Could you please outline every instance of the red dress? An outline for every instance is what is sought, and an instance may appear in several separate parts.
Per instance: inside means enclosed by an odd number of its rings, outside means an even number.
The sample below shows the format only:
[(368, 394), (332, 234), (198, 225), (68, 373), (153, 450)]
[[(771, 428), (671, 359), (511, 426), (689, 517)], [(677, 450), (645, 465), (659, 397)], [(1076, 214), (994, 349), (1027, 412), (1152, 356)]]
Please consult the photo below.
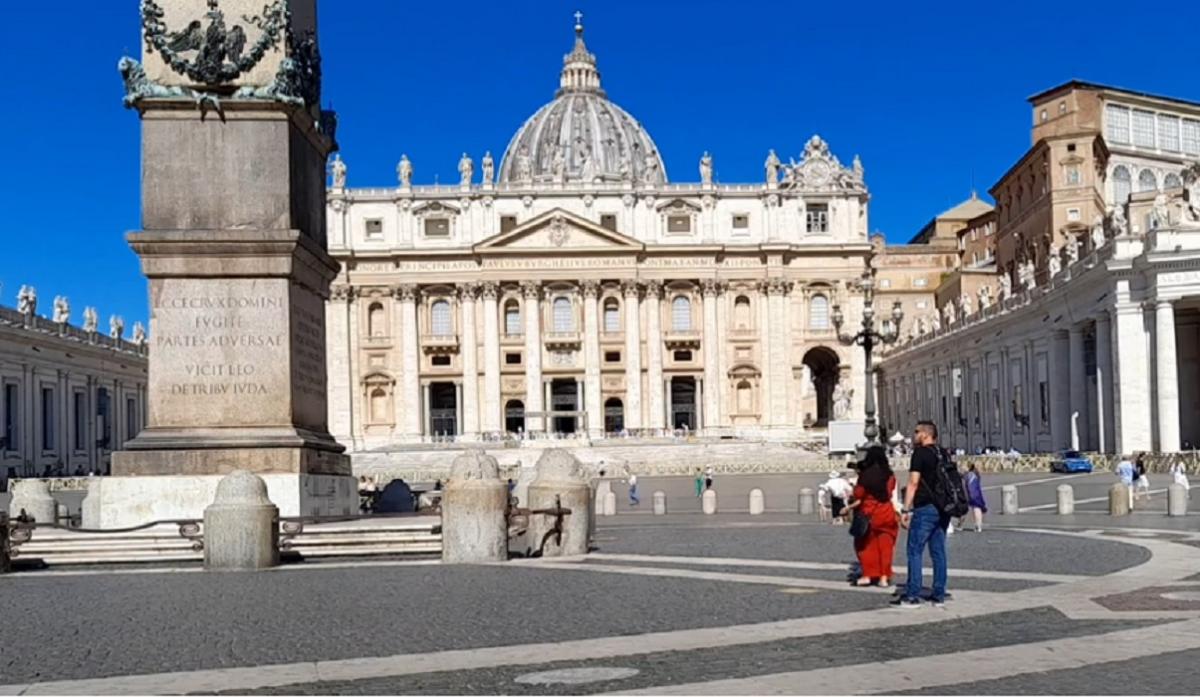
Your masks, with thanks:
[(866, 535), (855, 540), (855, 548), (862, 570), (862, 577), (874, 579), (893, 576), (892, 560), (899, 529), (897, 514), (890, 499), (896, 487), (896, 477), (890, 477), (887, 483), (888, 499), (881, 501), (870, 495), (862, 485), (856, 485), (851, 496), (862, 503), (857, 508), (870, 518), (870, 529)]

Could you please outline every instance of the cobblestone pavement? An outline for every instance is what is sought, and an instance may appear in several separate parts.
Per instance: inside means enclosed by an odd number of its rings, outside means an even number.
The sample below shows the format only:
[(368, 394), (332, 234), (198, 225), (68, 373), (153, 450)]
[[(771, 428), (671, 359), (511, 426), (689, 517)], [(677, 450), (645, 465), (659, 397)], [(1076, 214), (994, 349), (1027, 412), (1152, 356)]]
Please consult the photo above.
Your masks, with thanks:
[(709, 694), (943, 693), (948, 694), (1069, 693), (1200, 693), (1200, 576), (1200, 526), (1174, 523), (1172, 529), (1108, 528), (1105, 517), (1058, 527), (995, 527), (950, 538), (952, 600), (944, 608), (888, 609), (889, 589), (851, 589), (846, 580), (854, 561), (846, 528), (797, 521), (796, 515), (721, 515), (601, 518), (597, 551), (585, 559), (528, 560), (473, 566), (387, 562), (293, 566), (256, 574), (211, 574), (198, 571), (27, 573), (0, 578), (0, 612), (7, 640), (0, 656), (0, 694), (262, 693), (267, 694), (590, 694), (607, 692)]

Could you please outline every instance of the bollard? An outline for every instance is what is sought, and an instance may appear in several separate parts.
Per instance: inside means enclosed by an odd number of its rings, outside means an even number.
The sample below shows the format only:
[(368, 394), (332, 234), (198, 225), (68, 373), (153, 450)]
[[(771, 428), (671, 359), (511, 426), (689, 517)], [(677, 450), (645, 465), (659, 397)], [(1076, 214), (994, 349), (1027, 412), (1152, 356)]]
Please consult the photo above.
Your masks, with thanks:
[(615, 516), (617, 513), (617, 500), (615, 492), (610, 490), (605, 493), (603, 503), (603, 515), (608, 516)]
[(809, 488), (802, 488), (799, 493), (798, 498), (798, 511), (800, 515), (813, 515), (815, 508), (815, 494), (813, 490)]
[(1130, 505), (1131, 488), (1119, 482), (1111, 487), (1109, 493), (1109, 514), (1115, 516), (1122, 516), (1129, 515), (1131, 510)]
[(444, 489), (442, 501), (442, 560), (449, 563), (480, 563), (508, 560), (508, 533), (506, 521), (508, 494), (506, 483), (499, 478), (499, 467), (496, 459), (476, 448), (469, 450), (455, 458), (452, 464), (450, 477)]
[(654, 515), (665, 515), (667, 512), (667, 502), (665, 492), (661, 491), (655, 491), (653, 494), (653, 511)]
[(1002, 514), (1007, 515), (1016, 515), (1018, 512), (1018, 492), (1016, 486), (1012, 485), (1006, 485), (1002, 487)]
[(702, 510), (705, 515), (714, 515), (717, 511), (717, 495), (714, 489), (708, 489), (703, 492), (702, 499)]
[(1168, 486), (1168, 515), (1173, 517), (1186, 515), (1188, 505), (1188, 490), (1180, 484), (1173, 483)]
[(582, 466), (578, 460), (566, 450), (556, 448), (546, 450), (535, 464), (536, 476), (528, 486), (528, 509), (533, 510), (553, 509), (557, 503), (572, 512), (562, 518), (561, 540), (555, 533), (556, 517), (530, 514), (527, 539), (532, 551), (540, 549), (543, 557), (583, 555), (588, 552), (592, 513), (591, 490)]
[(764, 495), (761, 489), (754, 488), (750, 491), (749, 498), (749, 511), (750, 515), (762, 515), (765, 509)]
[(36, 479), (20, 479), (12, 483), (12, 497), (9, 507), (10, 518), (17, 518), (23, 512), (34, 519), (36, 523), (54, 525), (57, 511), (57, 504), (50, 494), (48, 481)]
[(279, 562), (279, 510), (268, 498), (266, 484), (262, 478), (250, 472), (237, 470), (224, 477), (218, 484), (213, 503), (205, 509), (203, 535), (205, 568), (209, 570), (257, 570), (277, 566)]
[(609, 515), (605, 513), (605, 502), (608, 494), (612, 493), (611, 488), (611, 482), (607, 480), (600, 480), (597, 484), (594, 503), (595, 507), (595, 516)]
[(1074, 500), (1073, 489), (1071, 485), (1064, 484), (1057, 487), (1057, 513), (1060, 515), (1074, 515)]

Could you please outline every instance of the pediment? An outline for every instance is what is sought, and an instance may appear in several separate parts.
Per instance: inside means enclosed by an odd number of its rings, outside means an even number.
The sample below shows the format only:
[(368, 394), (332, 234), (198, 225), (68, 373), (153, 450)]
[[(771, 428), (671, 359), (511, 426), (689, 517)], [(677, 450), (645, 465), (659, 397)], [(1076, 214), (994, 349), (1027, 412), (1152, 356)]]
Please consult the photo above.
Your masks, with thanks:
[(638, 240), (610, 230), (562, 209), (554, 209), (536, 217), (509, 231), (484, 240), (475, 246), (476, 253), (528, 252), (532, 251), (573, 252), (626, 252), (635, 253), (644, 250), (644, 244)]

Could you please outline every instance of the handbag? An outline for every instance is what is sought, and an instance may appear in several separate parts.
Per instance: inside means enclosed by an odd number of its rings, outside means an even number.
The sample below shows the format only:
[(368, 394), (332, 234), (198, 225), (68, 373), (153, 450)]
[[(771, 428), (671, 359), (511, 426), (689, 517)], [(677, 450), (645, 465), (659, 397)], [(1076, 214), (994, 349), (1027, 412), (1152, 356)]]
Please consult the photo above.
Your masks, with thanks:
[(853, 513), (852, 521), (849, 527), (849, 534), (856, 539), (864, 537), (870, 531), (870, 521), (869, 517), (856, 508)]

